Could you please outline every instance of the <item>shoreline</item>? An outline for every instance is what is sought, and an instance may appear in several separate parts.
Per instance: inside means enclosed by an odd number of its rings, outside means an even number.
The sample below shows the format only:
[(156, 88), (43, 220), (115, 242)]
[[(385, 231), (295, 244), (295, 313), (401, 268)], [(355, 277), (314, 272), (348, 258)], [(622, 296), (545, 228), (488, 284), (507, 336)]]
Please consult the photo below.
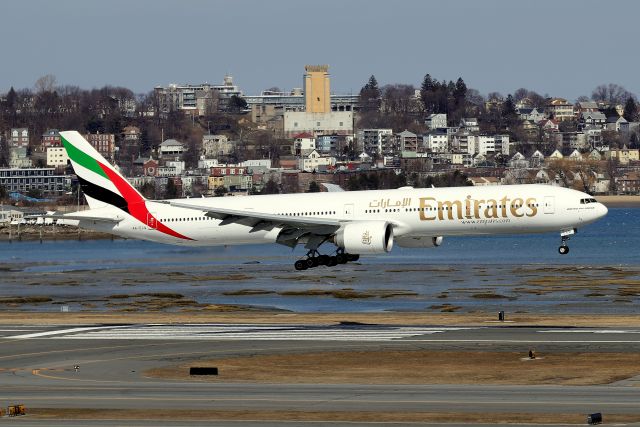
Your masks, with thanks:
[(597, 196), (596, 194), (595, 198), (606, 206), (614, 208), (640, 208), (640, 195), (605, 195)]

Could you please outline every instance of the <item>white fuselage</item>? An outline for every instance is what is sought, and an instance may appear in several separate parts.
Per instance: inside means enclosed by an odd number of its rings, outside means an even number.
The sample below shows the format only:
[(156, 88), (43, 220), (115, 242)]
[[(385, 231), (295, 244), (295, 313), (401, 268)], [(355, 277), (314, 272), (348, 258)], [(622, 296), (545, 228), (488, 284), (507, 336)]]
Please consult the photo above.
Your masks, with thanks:
[[(423, 237), (529, 233), (571, 230), (593, 222), (607, 213), (607, 207), (597, 202), (584, 203), (584, 199), (594, 201), (588, 194), (573, 190), (545, 185), (512, 185), (506, 186), (433, 188), (317, 193), (181, 199), (179, 203), (214, 207), (300, 218), (330, 219), (347, 223), (361, 221), (385, 221), (393, 224), (393, 233), (396, 238), (418, 236)], [(204, 211), (175, 207), (162, 202), (146, 201), (146, 206), (151, 215), (171, 229), (191, 239), (187, 240), (158, 231), (153, 221), (144, 223), (112, 206), (98, 209), (125, 218), (115, 225), (82, 220), (80, 226), (106, 231), (124, 237), (173, 244), (203, 246), (266, 243), (274, 243), (279, 229), (251, 231), (252, 226), (235, 223), (223, 224), (219, 220), (206, 216)]]

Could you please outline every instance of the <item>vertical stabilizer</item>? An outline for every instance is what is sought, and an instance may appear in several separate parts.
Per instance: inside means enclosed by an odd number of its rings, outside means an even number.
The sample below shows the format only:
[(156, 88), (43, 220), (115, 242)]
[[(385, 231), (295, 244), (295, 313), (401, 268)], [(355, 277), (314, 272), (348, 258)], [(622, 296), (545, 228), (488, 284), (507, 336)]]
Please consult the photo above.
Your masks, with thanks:
[(143, 204), (145, 199), (118, 171), (105, 160), (103, 156), (90, 145), (82, 135), (75, 131), (64, 131), (60, 133), (62, 142), (71, 161), (74, 170), (79, 180), (90, 207), (93, 209), (110, 205), (129, 213), (135, 205)]

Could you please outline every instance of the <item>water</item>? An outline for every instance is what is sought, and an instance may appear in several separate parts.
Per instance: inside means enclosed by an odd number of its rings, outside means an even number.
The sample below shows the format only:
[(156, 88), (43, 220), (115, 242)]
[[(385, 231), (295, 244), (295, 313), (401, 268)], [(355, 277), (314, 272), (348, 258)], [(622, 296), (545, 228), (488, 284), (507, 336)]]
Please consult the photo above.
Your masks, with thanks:
[[(363, 257), (362, 262), (368, 264), (471, 264), (482, 265), (505, 264), (578, 264), (601, 265), (640, 265), (640, 209), (612, 208), (605, 218), (580, 230), (569, 242), (571, 250), (568, 255), (561, 256), (556, 252), (560, 242), (558, 233), (519, 235), (459, 237), (445, 237), (443, 246), (432, 249), (404, 249), (396, 246), (390, 254)], [(231, 265), (258, 261), (262, 264), (288, 265), (305, 253), (301, 247), (295, 251), (279, 245), (253, 245), (200, 248), (186, 248), (133, 240), (70, 241), (45, 241), (41, 244), (37, 241), (5, 243), (0, 243), (0, 262), (34, 262), (50, 264), (31, 268), (42, 271), (57, 271), (61, 269), (125, 267), (164, 265)]]
[[(569, 242), (571, 253), (561, 256), (557, 251), (560, 241), (558, 234), (445, 238), (442, 247), (429, 249), (406, 249), (395, 247), (391, 254), (361, 257), (360, 263), (344, 265), (334, 269), (322, 267), (304, 272), (294, 272), (292, 263), (305, 252), (301, 247), (295, 251), (278, 245), (256, 245), (206, 248), (186, 248), (131, 240), (57, 241), (0, 243), (0, 267), (5, 266), (16, 271), (0, 271), (0, 297), (50, 296), (51, 303), (27, 304), (18, 307), (0, 303), (0, 309), (16, 309), (58, 311), (61, 304), (71, 305), (74, 310), (158, 309), (136, 294), (164, 292), (178, 293), (199, 304), (235, 304), (305, 312), (410, 310), (440, 311), (447, 303), (458, 311), (491, 310), (592, 313), (608, 312), (635, 313), (640, 293), (621, 292), (640, 280), (640, 209), (612, 208), (605, 218), (580, 230)], [(313, 290), (340, 290), (347, 288), (368, 298), (344, 299), (331, 295), (286, 295)], [(530, 281), (536, 278), (547, 277), (564, 279), (550, 292)], [(612, 265), (624, 270), (623, 282), (609, 270)], [(109, 297), (115, 294), (127, 294), (133, 297), (114, 301)], [(263, 294), (243, 295), (246, 289), (261, 290)], [(498, 294), (496, 298), (482, 298), (478, 295), (487, 292)], [(162, 310), (182, 310), (182, 306), (168, 306)], [(403, 291), (408, 295), (388, 295), (394, 291)], [(142, 304), (126, 305), (143, 300)]]

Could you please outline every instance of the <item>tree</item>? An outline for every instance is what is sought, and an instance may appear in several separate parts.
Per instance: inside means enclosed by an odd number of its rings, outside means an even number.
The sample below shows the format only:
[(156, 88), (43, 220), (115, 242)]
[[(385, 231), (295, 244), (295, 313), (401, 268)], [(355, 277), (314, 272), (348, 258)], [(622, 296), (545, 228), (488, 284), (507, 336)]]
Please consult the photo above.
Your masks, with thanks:
[(237, 114), (242, 112), (247, 109), (247, 103), (245, 99), (241, 97), (236, 95), (232, 95), (228, 102), (227, 109), (228, 112)]
[(611, 105), (623, 104), (627, 99), (631, 97), (635, 98), (635, 95), (628, 91), (623, 87), (614, 83), (610, 83), (606, 85), (600, 85), (595, 88), (592, 93), (592, 100), (597, 101), (605, 102)]
[(434, 81), (430, 75), (431, 74), (426, 74), (423, 80), (420, 91), (421, 98), (425, 111), (428, 113), (432, 112), (434, 108), (433, 101), (433, 93), (435, 89)]
[(140, 191), (145, 198), (150, 199), (152, 200), (156, 198), (156, 188), (154, 184), (149, 182), (146, 183), (141, 186)]
[(36, 199), (38, 199), (42, 198), (42, 191), (38, 189), (33, 188), (33, 189), (28, 190), (26, 195), (29, 197)]
[(227, 188), (222, 185), (217, 187), (216, 187), (214, 191), (214, 196), (216, 197), (220, 197), (224, 196), (228, 192)]
[(6, 188), (2, 185), (0, 185), (0, 200), (3, 200), (7, 198), (8, 194)]
[(501, 113), (504, 119), (510, 119), (517, 115), (517, 114), (513, 97), (510, 93), (507, 97), (507, 98), (503, 104)]
[(165, 199), (172, 199), (177, 198), (177, 188), (173, 179), (169, 178), (165, 189)]
[(365, 112), (378, 112), (380, 108), (381, 102), (381, 92), (376, 79), (374, 75), (371, 75), (367, 83), (361, 88), (360, 93), (360, 99), (361, 111)]
[(626, 101), (624, 108), (624, 111), (623, 116), (627, 121), (632, 122), (636, 120), (638, 111), (636, 101), (632, 98), (634, 97), (628, 97)]
[(4, 167), (8, 166), (9, 156), (9, 150), (7, 141), (3, 138), (0, 138), (0, 167)]
[(458, 78), (455, 85), (453, 92), (454, 101), (456, 106), (463, 106), (466, 96), (467, 91), (467, 87), (462, 78)]
[(56, 78), (54, 75), (49, 74), (38, 78), (34, 85), (34, 88), (37, 94), (40, 94), (44, 92), (52, 92), (55, 90)]
[(16, 106), (17, 96), (16, 92), (13, 87), (12, 85), (6, 97), (6, 105), (9, 111), (14, 111)]
[(279, 194), (280, 192), (278, 184), (275, 180), (274, 180), (272, 176), (267, 182), (260, 193), (261, 194)]
[(309, 185), (308, 193), (314, 193), (319, 192), (321, 191), (320, 187), (317, 183), (316, 181), (311, 181)]

